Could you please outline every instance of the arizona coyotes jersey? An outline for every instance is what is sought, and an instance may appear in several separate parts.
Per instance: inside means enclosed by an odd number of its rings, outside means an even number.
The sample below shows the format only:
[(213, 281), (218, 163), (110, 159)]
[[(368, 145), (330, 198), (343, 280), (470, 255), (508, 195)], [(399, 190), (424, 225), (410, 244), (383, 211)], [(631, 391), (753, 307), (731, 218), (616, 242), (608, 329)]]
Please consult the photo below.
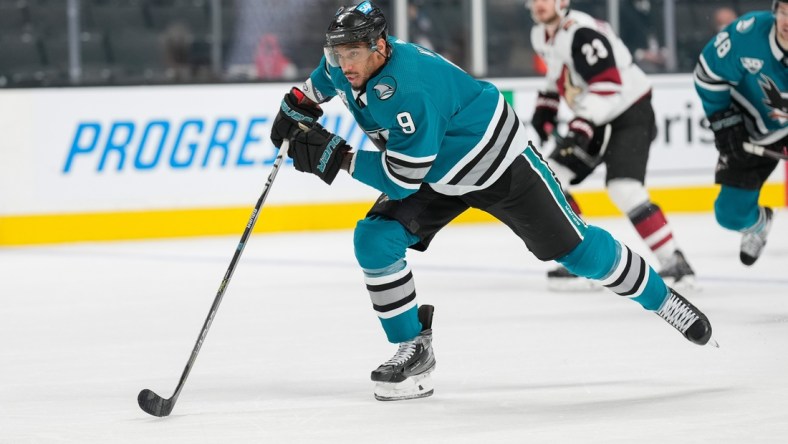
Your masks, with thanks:
[(531, 41), (534, 49), (547, 63), (547, 92), (559, 92), (576, 116), (591, 121), (597, 126), (610, 122), (651, 91), (651, 84), (641, 69), (633, 63), (629, 50), (615, 34), (609, 24), (578, 11), (570, 10), (560, 23), (555, 35), (549, 38), (544, 24), (537, 24), (531, 30)]
[(752, 140), (764, 145), (772, 144), (788, 136), (788, 55), (777, 45), (774, 15), (768, 11), (760, 11), (744, 15), (727, 27), (706, 45), (701, 54), (695, 70), (695, 85), (707, 116), (730, 108), (734, 104), (744, 115), (748, 132)]

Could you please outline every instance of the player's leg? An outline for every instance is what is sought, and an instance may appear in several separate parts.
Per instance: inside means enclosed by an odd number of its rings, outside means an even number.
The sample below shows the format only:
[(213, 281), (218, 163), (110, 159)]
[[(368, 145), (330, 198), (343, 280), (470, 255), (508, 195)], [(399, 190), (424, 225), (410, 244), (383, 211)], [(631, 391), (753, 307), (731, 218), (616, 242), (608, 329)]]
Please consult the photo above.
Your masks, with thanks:
[(371, 377), (376, 384), (375, 395), (378, 400), (400, 400), (430, 396), (433, 392), (430, 374), (435, 367), (435, 359), (431, 344), (432, 332), (432, 307), (427, 305), (418, 307), (414, 280), (410, 267), (405, 258), (406, 248), (425, 250), (435, 233), (467, 208), (460, 200), (439, 195), (426, 188), (401, 201), (391, 201), (382, 196), (364, 219), (358, 222), (354, 234), (354, 244), (356, 257), (364, 273), (364, 278), (375, 311), (390, 342), (398, 344), (398, 349), (394, 356), (372, 372)]
[[(574, 183), (581, 175), (583, 180), (593, 169), (586, 164), (580, 161), (567, 161), (567, 157), (559, 156), (553, 151), (549, 157), (545, 159), (556, 177), (562, 186), (565, 199), (575, 214), (582, 217), (581, 209), (568, 187), (570, 183)], [(572, 273), (563, 266), (559, 264), (554, 268), (547, 271), (547, 286), (548, 290), (561, 292), (574, 291), (578, 291), (601, 290), (602, 287), (595, 282), (576, 275)]]
[(760, 190), (750, 190), (723, 185), (715, 201), (715, 216), (718, 223), (724, 228), (742, 233), (742, 237), (740, 249), (740, 261), (746, 265), (752, 265), (760, 256), (765, 246), (772, 224), (773, 212), (771, 208), (758, 205)]
[(538, 153), (530, 147), (513, 165), (510, 183), (503, 184), (509, 196), (489, 206), (483, 205), (483, 195), (479, 195), (479, 202), (468, 201), (472, 205), (489, 212), (506, 224), (525, 242), (530, 251), (541, 260), (556, 260), (572, 272), (586, 278), (597, 280), (612, 291), (635, 301), (648, 310), (653, 311), (681, 332), (688, 340), (702, 345), (707, 343), (711, 336), (711, 327), (705, 315), (674, 291), (668, 288), (662, 278), (638, 255), (601, 228), (586, 225), (571, 209), (551, 171)]
[(660, 274), (669, 285), (687, 289), (695, 287), (695, 274), (679, 248), (664, 212), (651, 200), (648, 192), (644, 185), (651, 142), (656, 134), (653, 109), (649, 98), (644, 98), (612, 122), (612, 133), (604, 159), (607, 169), (606, 180), (608, 195), (620, 211), (626, 215), (640, 236), (655, 255), (661, 265)]
[(758, 204), (761, 188), (766, 180), (777, 165), (778, 161), (770, 159), (742, 153), (741, 157), (719, 158), (715, 175), (715, 181), (722, 186), (715, 202), (714, 210), (716, 219), (719, 225), (727, 229), (743, 233), (740, 251), (740, 261), (746, 265), (752, 265), (759, 257), (764, 249), (771, 226), (773, 214), (772, 209)]
[(650, 200), (649, 194), (642, 182), (632, 179), (620, 178), (609, 181), (607, 187), (610, 198), (616, 205), (628, 218), (638, 233), (657, 258), (661, 265), (661, 269), (659, 273), (668, 284), (677, 288), (690, 289), (697, 288), (694, 271), (679, 248), (667, 219), (660, 207)]

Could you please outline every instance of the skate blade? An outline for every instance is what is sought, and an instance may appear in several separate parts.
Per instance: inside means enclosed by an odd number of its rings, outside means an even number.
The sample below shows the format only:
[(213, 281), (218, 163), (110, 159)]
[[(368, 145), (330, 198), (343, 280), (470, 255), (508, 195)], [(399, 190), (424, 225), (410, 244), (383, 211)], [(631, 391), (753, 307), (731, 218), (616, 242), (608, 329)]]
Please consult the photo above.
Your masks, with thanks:
[(547, 278), (547, 290), (555, 292), (582, 292), (601, 291), (603, 288), (601, 284), (593, 280), (577, 277), (579, 278)]
[(399, 383), (390, 383), (378, 382), (375, 387), (374, 394), (375, 398), (380, 401), (395, 401), (422, 398), (432, 396), (434, 389), (430, 374), (428, 373), (411, 377)]
[(716, 348), (720, 348), (719, 344), (713, 337), (711, 338), (710, 338), (706, 345), (709, 346), (715, 347)]

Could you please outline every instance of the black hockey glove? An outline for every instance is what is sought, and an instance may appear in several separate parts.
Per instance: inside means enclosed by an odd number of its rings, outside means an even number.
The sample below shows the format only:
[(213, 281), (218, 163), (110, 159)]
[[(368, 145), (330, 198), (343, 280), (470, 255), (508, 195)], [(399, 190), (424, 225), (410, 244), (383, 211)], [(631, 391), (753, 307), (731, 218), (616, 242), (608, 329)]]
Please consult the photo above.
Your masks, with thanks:
[(532, 124), (539, 136), (541, 143), (545, 142), (557, 124), (557, 114), (559, 106), (559, 94), (552, 92), (545, 93), (539, 92), (534, 113), (532, 119)]
[(715, 145), (720, 155), (735, 158), (741, 158), (745, 157), (745, 153), (743, 149), (743, 143), (749, 140), (742, 115), (734, 110), (729, 109), (715, 113), (709, 117), (709, 122), (715, 138)]
[[(580, 148), (583, 150), (587, 150), (592, 139), (593, 139), (595, 132), (593, 124), (585, 119), (579, 118), (574, 118), (569, 124), (569, 129), (567, 134), (563, 139), (562, 143), (566, 146), (575, 146)], [(560, 143), (556, 142), (558, 146)]]
[(305, 96), (303, 92), (297, 88), (293, 87), (290, 92), (285, 95), (281, 103), (280, 109), (273, 123), (270, 137), (273, 143), (277, 148), (281, 146), (283, 139), (288, 139), (292, 137), (295, 130), (298, 129), (298, 123), (302, 123), (308, 126), (314, 124), (323, 113), (322, 109), (314, 102)]
[(328, 184), (332, 183), (341, 167), (343, 158), (350, 148), (342, 138), (327, 131), (321, 125), (317, 124), (308, 130), (296, 129), (291, 140), (291, 144), (288, 154), (293, 160), (294, 167), (299, 171), (315, 174)]
[(590, 122), (580, 118), (574, 118), (569, 125), (569, 131), (565, 137), (556, 139), (556, 146), (549, 157), (573, 172), (574, 176), (569, 183), (573, 185), (581, 183), (601, 162), (601, 148), (603, 144), (602, 137), (605, 131), (599, 131), (599, 137), (593, 137), (596, 131)]

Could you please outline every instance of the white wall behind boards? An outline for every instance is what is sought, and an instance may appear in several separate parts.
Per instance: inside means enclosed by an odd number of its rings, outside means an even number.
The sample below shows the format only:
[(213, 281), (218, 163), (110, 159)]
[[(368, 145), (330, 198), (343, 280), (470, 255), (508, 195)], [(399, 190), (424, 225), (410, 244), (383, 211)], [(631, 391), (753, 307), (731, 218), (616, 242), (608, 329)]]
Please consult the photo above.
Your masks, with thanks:
[[(282, 96), (290, 88), (289, 84), (164, 86), (3, 90), (0, 94), (0, 215), (47, 214), (158, 209), (229, 207), (254, 203), (267, 176), (276, 151), (267, 137)], [(655, 78), (654, 102), (660, 132), (651, 155), (649, 186), (711, 184), (716, 157), (710, 131), (702, 127), (702, 111), (688, 75)], [(342, 174), (330, 188), (313, 176), (299, 173), (290, 167), (281, 172), (268, 201), (273, 204), (374, 200), (378, 193)], [(346, 138), (352, 146), (374, 149), (337, 99), (325, 105), (324, 126)], [(529, 120), (540, 80), (492, 80), (502, 88), (514, 91), (515, 108), (522, 119)], [(601, 173), (591, 177), (585, 188), (602, 188)]]

